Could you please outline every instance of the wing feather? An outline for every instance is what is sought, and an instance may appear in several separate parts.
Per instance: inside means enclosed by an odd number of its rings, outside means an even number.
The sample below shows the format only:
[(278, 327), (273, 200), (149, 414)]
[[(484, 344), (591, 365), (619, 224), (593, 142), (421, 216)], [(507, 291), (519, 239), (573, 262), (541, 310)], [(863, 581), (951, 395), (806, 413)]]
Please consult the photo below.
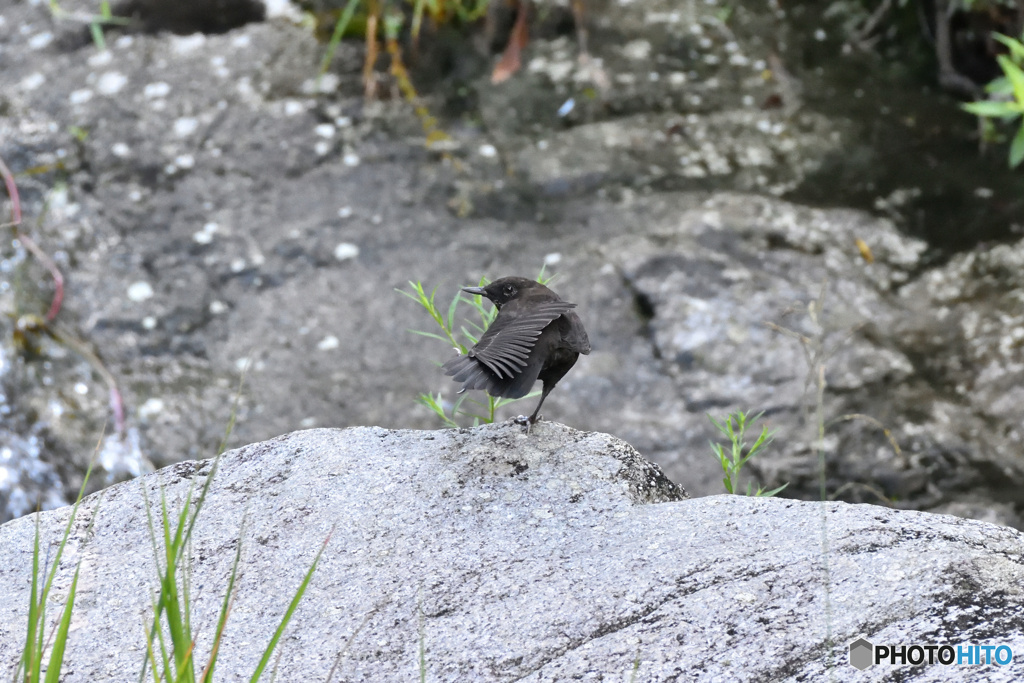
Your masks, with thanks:
[(529, 358), (541, 334), (550, 323), (575, 308), (576, 304), (560, 301), (549, 301), (532, 304), (528, 313), (517, 316), (498, 316), (487, 329), (473, 348), (465, 355), (456, 356), (443, 364), (444, 372), (463, 384), (463, 389), (484, 389), (494, 396), (520, 397), (528, 392), (540, 370), (536, 367), (530, 378), (522, 374), (528, 364)]
[(532, 305), (528, 314), (512, 318), (503, 318), (499, 315), (467, 355), (476, 359), (497, 375), (499, 379), (510, 378), (520, 373), (522, 368), (526, 367), (529, 354), (545, 327), (560, 316), (574, 308), (576, 304), (560, 301), (551, 301)]

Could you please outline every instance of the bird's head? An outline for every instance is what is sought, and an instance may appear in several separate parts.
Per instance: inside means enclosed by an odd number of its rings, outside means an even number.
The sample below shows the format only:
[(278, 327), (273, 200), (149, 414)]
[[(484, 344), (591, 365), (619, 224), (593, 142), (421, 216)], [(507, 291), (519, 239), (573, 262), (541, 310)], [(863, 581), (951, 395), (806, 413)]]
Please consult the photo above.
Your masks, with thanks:
[(483, 287), (465, 287), (461, 290), (471, 294), (487, 297), (498, 308), (532, 290), (548, 290), (545, 286), (536, 281), (527, 278), (511, 276), (498, 279)]

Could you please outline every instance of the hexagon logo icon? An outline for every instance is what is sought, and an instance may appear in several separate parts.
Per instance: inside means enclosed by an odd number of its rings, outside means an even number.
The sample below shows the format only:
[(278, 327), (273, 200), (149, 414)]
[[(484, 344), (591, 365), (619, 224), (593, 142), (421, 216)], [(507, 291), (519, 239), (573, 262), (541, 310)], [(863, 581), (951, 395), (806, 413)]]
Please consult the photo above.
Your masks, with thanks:
[(850, 643), (849, 648), (849, 660), (850, 664), (859, 670), (864, 670), (872, 665), (873, 644), (862, 637)]

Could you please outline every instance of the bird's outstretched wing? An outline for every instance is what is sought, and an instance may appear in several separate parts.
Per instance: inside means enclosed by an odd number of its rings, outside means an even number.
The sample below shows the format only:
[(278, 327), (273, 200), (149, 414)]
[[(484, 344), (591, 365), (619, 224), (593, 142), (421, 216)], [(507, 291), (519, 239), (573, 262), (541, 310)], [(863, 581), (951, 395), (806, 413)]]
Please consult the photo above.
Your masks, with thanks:
[(527, 363), (527, 359), (537, 339), (546, 326), (563, 314), (575, 307), (575, 304), (561, 301), (551, 301), (533, 305), (523, 315), (507, 318), (499, 315), (468, 354), (482, 363), (500, 378), (508, 378), (518, 374)]
[(468, 353), (451, 359), (442, 366), (447, 375), (452, 375), (455, 380), (463, 383), (463, 389), (485, 389), (493, 395), (504, 395), (510, 391), (520, 394), (519, 384), (527, 385), (526, 394), (540, 370), (538, 366), (530, 383), (511, 382), (528, 364), (528, 358), (543, 330), (553, 321), (577, 305), (559, 300), (534, 304), (518, 316), (499, 315), (492, 323), (478, 342)]

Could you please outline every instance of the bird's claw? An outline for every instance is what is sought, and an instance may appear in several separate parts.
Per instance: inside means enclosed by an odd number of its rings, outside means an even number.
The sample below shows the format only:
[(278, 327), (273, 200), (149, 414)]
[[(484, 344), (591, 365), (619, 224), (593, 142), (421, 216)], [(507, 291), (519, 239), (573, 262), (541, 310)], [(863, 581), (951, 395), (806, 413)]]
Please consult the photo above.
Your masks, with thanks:
[(515, 423), (521, 425), (527, 425), (531, 423), (528, 417), (524, 415), (519, 415), (514, 418)]

